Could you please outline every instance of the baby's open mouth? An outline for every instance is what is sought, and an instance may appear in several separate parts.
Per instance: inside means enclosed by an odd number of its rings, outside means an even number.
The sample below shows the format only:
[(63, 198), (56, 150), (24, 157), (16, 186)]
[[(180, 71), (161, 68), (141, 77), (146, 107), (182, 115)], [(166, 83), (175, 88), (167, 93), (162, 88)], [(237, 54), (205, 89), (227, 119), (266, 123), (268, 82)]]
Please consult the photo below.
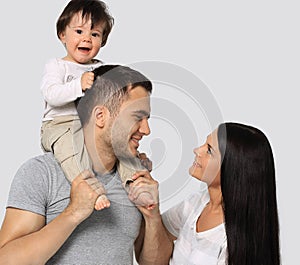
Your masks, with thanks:
[(90, 48), (84, 47), (79, 47), (78, 50), (86, 51), (90, 51)]

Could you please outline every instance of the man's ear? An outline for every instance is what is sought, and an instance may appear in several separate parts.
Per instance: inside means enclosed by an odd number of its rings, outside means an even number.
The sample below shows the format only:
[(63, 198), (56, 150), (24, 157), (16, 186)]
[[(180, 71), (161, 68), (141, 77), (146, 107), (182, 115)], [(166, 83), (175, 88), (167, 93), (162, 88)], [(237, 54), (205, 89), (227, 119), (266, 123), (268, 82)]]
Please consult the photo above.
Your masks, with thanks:
[(132, 89), (133, 91), (133, 87), (130, 83), (127, 87), (127, 93), (129, 93)]
[(110, 114), (107, 108), (103, 106), (96, 106), (93, 111), (93, 115), (95, 120), (95, 125), (101, 128), (103, 128), (104, 127), (106, 122), (110, 115)]

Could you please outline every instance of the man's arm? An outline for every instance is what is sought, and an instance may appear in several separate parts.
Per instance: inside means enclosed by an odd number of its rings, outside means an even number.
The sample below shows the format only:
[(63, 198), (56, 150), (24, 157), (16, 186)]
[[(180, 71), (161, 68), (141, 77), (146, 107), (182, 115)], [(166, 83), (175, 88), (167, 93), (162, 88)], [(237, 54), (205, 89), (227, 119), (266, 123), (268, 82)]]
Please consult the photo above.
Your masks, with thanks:
[[(93, 212), (95, 202), (98, 196), (92, 187), (94, 177), (88, 172), (84, 172), (75, 179), (72, 184), (70, 203), (66, 209), (50, 223), (45, 226), (45, 217), (37, 214), (26, 211), (13, 208), (7, 208), (5, 218), (0, 233), (0, 265), (7, 265), (45, 264), (48, 259), (53, 256), (71, 234), (76, 227)], [(85, 181), (89, 179), (89, 184)]]
[(176, 238), (170, 234), (163, 224), (159, 209), (158, 189), (158, 185), (157, 181), (153, 180), (149, 172), (144, 171), (140, 171), (133, 176), (134, 182), (131, 184), (129, 192), (129, 198), (134, 202), (142, 192), (149, 192), (154, 199), (156, 203), (155, 207), (150, 208), (145, 206), (138, 206), (144, 218), (141, 227), (139, 235), (135, 243), (135, 252), (136, 258), (140, 265), (159, 265), (168, 264), (173, 251), (173, 242)]
[(17, 264), (44, 264), (60, 247), (76, 227), (76, 223), (71, 213), (66, 211), (61, 214), (49, 224), (45, 226), (45, 217), (40, 215), (25, 211), (11, 208), (7, 208), (6, 214), (3, 225), (0, 232), (0, 265)]

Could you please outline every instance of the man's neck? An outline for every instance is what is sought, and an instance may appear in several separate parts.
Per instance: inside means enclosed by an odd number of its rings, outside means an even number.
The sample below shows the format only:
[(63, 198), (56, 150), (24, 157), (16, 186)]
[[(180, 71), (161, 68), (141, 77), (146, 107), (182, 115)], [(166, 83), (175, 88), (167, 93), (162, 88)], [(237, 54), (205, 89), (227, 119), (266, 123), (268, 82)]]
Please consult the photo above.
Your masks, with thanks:
[(105, 143), (101, 143), (102, 137), (95, 137), (95, 134), (93, 129), (84, 128), (84, 132), (85, 144), (92, 163), (94, 172), (101, 174), (104, 174), (113, 170), (116, 164), (117, 160), (116, 156), (115, 155), (112, 150), (106, 147)]
[(101, 156), (102, 152), (100, 154), (95, 156), (91, 157), (94, 172), (98, 173), (99, 174), (104, 174), (113, 170), (116, 164), (116, 158), (114, 157), (109, 158), (107, 155), (103, 156)]

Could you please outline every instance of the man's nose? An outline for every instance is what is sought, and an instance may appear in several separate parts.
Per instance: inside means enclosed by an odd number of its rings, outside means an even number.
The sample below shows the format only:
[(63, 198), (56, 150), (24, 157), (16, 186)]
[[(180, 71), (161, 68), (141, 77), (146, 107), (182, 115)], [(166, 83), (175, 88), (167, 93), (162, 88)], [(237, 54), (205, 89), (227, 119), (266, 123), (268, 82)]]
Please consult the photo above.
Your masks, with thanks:
[(149, 120), (145, 118), (145, 120), (144, 118), (141, 122), (139, 131), (143, 134), (145, 135), (149, 135), (151, 132), (148, 121)]

